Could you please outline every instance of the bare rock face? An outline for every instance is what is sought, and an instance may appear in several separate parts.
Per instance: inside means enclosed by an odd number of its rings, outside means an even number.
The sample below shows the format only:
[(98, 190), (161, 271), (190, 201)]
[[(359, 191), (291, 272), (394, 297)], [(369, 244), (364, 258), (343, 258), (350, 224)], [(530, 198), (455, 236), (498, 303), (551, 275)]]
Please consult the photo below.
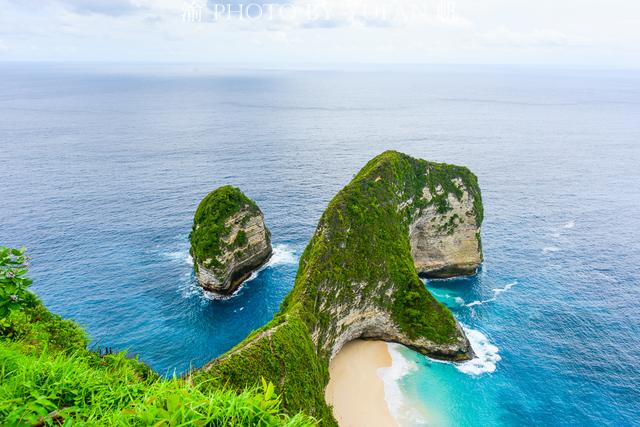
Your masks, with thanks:
[[(410, 336), (407, 332), (402, 330), (389, 313), (372, 305), (368, 306), (340, 310), (336, 315), (343, 316), (338, 323), (340, 332), (331, 340), (326, 340), (324, 347), (332, 360), (345, 344), (356, 339), (369, 339), (400, 343), (420, 353), (427, 355), (435, 359), (454, 361), (459, 360), (467, 360), (473, 356), (473, 350), (464, 332), (459, 324), (455, 322), (456, 338), (450, 342), (444, 343), (436, 343), (424, 337)], [(315, 333), (312, 338), (317, 339)]]
[(225, 186), (216, 190), (203, 199), (196, 212), (191, 238), (191, 249), (198, 282), (206, 291), (221, 295), (230, 295), (254, 272), (267, 262), (272, 253), (270, 233), (265, 224), (263, 215), (256, 204), (235, 187)]
[(451, 183), (460, 191), (456, 194), (452, 193), (446, 193), (442, 186), (436, 186), (434, 195), (427, 185), (423, 190), (423, 199), (430, 203), (436, 196), (446, 200), (447, 209), (438, 210), (438, 205), (431, 204), (420, 210), (409, 226), (409, 231), (412, 255), (416, 269), (421, 276), (435, 278), (445, 278), (459, 276), (474, 275), (484, 259), (480, 242), (480, 229), (482, 217), (476, 212), (480, 208), (476, 200), (479, 195), (467, 188), (461, 178), (454, 178)]

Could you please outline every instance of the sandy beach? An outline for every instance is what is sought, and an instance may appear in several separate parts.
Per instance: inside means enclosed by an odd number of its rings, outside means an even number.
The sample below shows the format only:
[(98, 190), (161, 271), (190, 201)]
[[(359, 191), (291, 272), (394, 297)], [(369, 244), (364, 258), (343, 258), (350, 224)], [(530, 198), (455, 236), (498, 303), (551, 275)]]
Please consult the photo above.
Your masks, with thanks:
[(385, 399), (383, 380), (377, 374), (377, 369), (391, 366), (392, 361), (386, 342), (357, 340), (346, 344), (331, 362), (329, 367), (330, 379), (325, 392), (325, 398), (328, 404), (333, 406), (333, 413), (341, 427), (398, 427), (397, 423), (392, 417)]

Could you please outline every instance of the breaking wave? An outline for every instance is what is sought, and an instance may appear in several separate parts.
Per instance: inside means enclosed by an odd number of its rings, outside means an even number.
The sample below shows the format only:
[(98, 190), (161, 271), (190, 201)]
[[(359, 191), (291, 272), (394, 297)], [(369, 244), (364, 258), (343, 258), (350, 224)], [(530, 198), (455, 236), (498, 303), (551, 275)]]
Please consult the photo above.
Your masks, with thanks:
[(298, 262), (298, 257), (295, 251), (285, 244), (278, 244), (273, 246), (273, 253), (269, 261), (266, 266), (282, 265), (286, 265), (295, 264)]
[(397, 420), (400, 419), (404, 407), (406, 406), (405, 397), (400, 387), (400, 380), (412, 371), (416, 369), (416, 365), (401, 354), (400, 350), (403, 346), (393, 343), (387, 343), (387, 348), (392, 360), (391, 366), (378, 369), (378, 376), (383, 380), (385, 399), (393, 418)]
[(486, 335), (477, 330), (471, 329), (463, 326), (464, 330), (476, 356), (475, 358), (469, 361), (455, 365), (458, 370), (466, 374), (476, 376), (488, 373), (492, 373), (497, 369), (497, 364), (501, 359), (499, 352), (499, 348), (490, 342)]
[[(273, 246), (273, 254), (267, 263), (252, 273), (231, 295), (220, 295), (206, 291), (200, 287), (191, 273), (185, 275), (186, 281), (181, 287), (180, 292), (183, 298), (190, 298), (194, 296), (198, 296), (205, 300), (214, 301), (227, 300), (233, 298), (238, 295), (246, 284), (257, 278), (262, 271), (268, 268), (280, 265), (289, 265), (298, 263), (298, 257), (295, 251), (285, 244), (278, 244)], [(163, 255), (176, 260), (183, 260), (192, 267), (193, 265), (193, 260), (188, 251), (179, 251), (166, 253)]]
[(182, 262), (188, 265), (193, 266), (193, 259), (189, 253), (188, 249), (184, 250), (169, 252), (161, 254), (165, 257), (178, 262)]
[[(506, 285), (502, 288), (496, 288), (492, 289), (493, 293), (493, 297), (485, 300), (477, 300), (466, 304), (467, 307), (472, 307), (495, 301), (499, 295), (509, 290), (515, 286), (519, 282), (515, 281)], [(464, 300), (460, 299), (464, 304)], [(458, 300), (456, 297), (456, 303)]]

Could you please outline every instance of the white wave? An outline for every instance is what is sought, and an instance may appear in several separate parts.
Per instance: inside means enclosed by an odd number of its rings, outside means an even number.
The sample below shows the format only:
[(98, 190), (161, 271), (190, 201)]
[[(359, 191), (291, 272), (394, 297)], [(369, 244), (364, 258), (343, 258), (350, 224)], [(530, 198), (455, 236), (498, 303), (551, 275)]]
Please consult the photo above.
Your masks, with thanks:
[(516, 281), (513, 282), (508, 284), (502, 288), (494, 288), (493, 291), (495, 296), (497, 296), (502, 293), (507, 291), (514, 287), (518, 282)]
[(269, 266), (279, 265), (294, 264), (298, 263), (298, 257), (294, 251), (288, 245), (284, 244), (278, 244), (273, 247), (273, 253), (270, 259), (267, 264)]
[(557, 247), (553, 246), (543, 247), (543, 253), (545, 254), (559, 252), (561, 249)]
[(415, 364), (404, 357), (400, 351), (401, 345), (394, 343), (387, 343), (388, 350), (392, 360), (391, 366), (377, 369), (377, 374), (383, 380), (385, 399), (392, 415), (396, 420), (400, 419), (404, 405), (404, 397), (400, 385), (400, 380), (416, 368)]
[(183, 298), (188, 299), (194, 296), (198, 296), (202, 294), (202, 288), (193, 281), (189, 280), (182, 286), (179, 289), (180, 294)]
[(506, 285), (502, 288), (496, 288), (492, 289), (493, 293), (494, 293), (493, 297), (485, 300), (477, 300), (470, 303), (466, 304), (467, 307), (472, 307), (476, 306), (495, 301), (499, 295), (509, 290), (515, 286), (519, 282), (515, 281)]
[(572, 220), (568, 222), (562, 227), (566, 229), (571, 229), (575, 227), (575, 223), (576, 224), (574, 220)]
[(465, 305), (465, 300), (463, 298), (459, 297), (455, 297), (455, 302), (459, 305), (461, 306)]
[(219, 301), (228, 300), (237, 296), (246, 284), (257, 278), (262, 271), (271, 266), (290, 263), (291, 258), (295, 264), (296, 260), (293, 251), (290, 251), (286, 245), (276, 245), (273, 249), (273, 254), (269, 261), (257, 270), (253, 272), (248, 278), (244, 280), (232, 294), (228, 295), (221, 295), (209, 292), (203, 290), (203, 297), (208, 300), (215, 300)]
[(469, 361), (455, 365), (459, 371), (469, 375), (477, 376), (482, 374), (495, 372), (498, 363), (501, 359), (499, 352), (499, 348), (490, 342), (488, 338), (480, 331), (471, 329), (463, 326), (464, 330), (476, 356), (475, 358)]
[[(257, 278), (262, 271), (269, 267), (278, 265), (293, 264), (297, 263), (298, 258), (294, 251), (287, 245), (279, 244), (273, 247), (273, 253), (269, 261), (260, 268), (254, 272), (244, 281), (240, 285), (231, 295), (220, 295), (206, 291), (199, 286), (195, 280), (193, 280), (181, 289), (181, 293), (184, 298), (189, 298), (195, 295), (199, 295), (203, 300), (216, 301), (227, 300), (236, 297), (247, 283)], [(193, 266), (193, 260), (188, 251), (177, 251), (163, 254), (170, 258), (178, 260), (185, 260), (189, 265)]]
[(492, 299), (482, 300), (477, 300), (470, 303), (466, 304), (467, 307), (472, 307), (484, 304), (490, 302), (495, 301), (495, 298), (490, 298)]
[(193, 266), (193, 259), (190, 254), (188, 250), (182, 250), (180, 251), (176, 251), (163, 253), (162, 255), (166, 257), (175, 261), (182, 262), (186, 263), (188, 265)]
[(201, 295), (203, 299), (211, 301), (223, 301), (231, 299), (237, 296), (243, 288), (246, 283), (252, 280), (257, 277), (257, 272), (254, 272), (248, 279), (241, 283), (238, 287), (232, 294), (228, 295), (222, 295), (210, 292), (205, 290), (198, 286), (201, 290)]

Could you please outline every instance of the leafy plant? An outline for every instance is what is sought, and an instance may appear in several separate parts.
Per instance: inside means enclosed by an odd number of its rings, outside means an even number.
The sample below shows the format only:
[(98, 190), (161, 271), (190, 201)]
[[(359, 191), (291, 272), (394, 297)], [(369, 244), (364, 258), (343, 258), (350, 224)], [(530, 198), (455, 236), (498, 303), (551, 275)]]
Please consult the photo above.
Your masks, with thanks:
[(130, 359), (124, 352), (106, 356), (87, 350), (87, 335), (77, 324), (49, 312), (28, 288), (32, 283), (26, 276), (28, 266), (25, 251), (2, 247), (0, 251), (0, 269), (2, 276), (2, 295), (10, 302), (3, 305), (6, 316), (0, 319), (0, 425), (13, 426), (214, 426), (304, 427), (317, 425), (316, 420), (303, 414), (287, 415), (272, 383), (263, 379), (262, 384), (234, 391), (206, 378), (162, 378), (136, 359)]
[(35, 305), (38, 301), (34, 294), (27, 289), (32, 284), (32, 280), (24, 276), (28, 271), (28, 258), (25, 254), (26, 248), (19, 249), (4, 247), (0, 247), (0, 318), (6, 318)]

